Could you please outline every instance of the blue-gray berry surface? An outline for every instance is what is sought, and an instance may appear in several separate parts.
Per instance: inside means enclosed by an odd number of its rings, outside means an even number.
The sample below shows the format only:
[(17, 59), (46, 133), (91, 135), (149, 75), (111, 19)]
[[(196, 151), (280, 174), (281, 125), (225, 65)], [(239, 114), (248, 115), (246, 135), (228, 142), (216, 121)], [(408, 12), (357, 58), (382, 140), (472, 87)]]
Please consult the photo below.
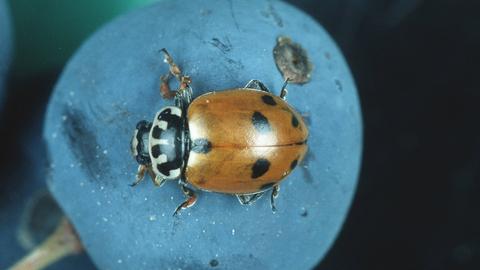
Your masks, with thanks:
[[(88, 253), (99, 269), (311, 269), (321, 260), (333, 242), (346, 217), (356, 186), (361, 154), (362, 132), (359, 102), (354, 82), (342, 54), (325, 30), (306, 14), (282, 2), (250, 0), (242, 1), (181, 1), (163, 1), (121, 17), (101, 29), (86, 42), (69, 62), (56, 86), (48, 107), (44, 132), (50, 158), (48, 186), (75, 226)], [(137, 164), (131, 155), (129, 143), (137, 122), (143, 119), (151, 121), (157, 111), (173, 102), (160, 98), (159, 77), (168, 72), (168, 66), (163, 60), (162, 48), (167, 48), (184, 73), (191, 77), (194, 98), (206, 92), (245, 86), (252, 79), (260, 80), (278, 96), (284, 80), (275, 63), (273, 52), (278, 36), (287, 36), (304, 48), (313, 66), (310, 82), (301, 85), (293, 84), (288, 86), (287, 102), (305, 116), (310, 130), (308, 159), (282, 182), (276, 213), (272, 213), (267, 195), (250, 206), (240, 205), (234, 196), (198, 191), (198, 201), (193, 207), (182, 211), (178, 216), (172, 217), (173, 210), (185, 199), (176, 182), (171, 181), (156, 189), (148, 179), (133, 188), (128, 185), (135, 180)], [(174, 89), (178, 84), (172, 80), (171, 85)]]

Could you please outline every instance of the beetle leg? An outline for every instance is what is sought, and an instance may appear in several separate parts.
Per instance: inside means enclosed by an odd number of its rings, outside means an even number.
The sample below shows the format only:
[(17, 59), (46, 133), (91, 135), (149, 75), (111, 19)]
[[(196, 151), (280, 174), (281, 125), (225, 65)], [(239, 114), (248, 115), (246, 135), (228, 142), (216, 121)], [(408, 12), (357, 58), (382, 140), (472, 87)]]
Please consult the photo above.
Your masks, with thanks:
[(261, 197), (265, 193), (263, 192), (258, 192), (260, 193), (250, 194), (236, 194), (237, 198), (242, 205), (250, 205), (252, 204)]
[(288, 78), (287, 78), (284, 83), (284, 85), (283, 85), (281, 90), (280, 97), (281, 98), (284, 100), (286, 100), (286, 96), (288, 92), (286, 88), (286, 86), (287, 86), (290, 79)]
[(186, 111), (188, 106), (191, 102), (192, 98), (192, 90), (190, 86), (189, 85), (185, 85), (187, 86), (178, 90), (175, 97), (175, 105), (183, 110), (181, 111), (186, 113)]
[(269, 90), (261, 81), (257, 80), (250, 80), (244, 88), (256, 89), (259, 90), (267, 92), (271, 92)]
[(138, 169), (135, 182), (129, 185), (132, 187), (136, 186), (138, 184), (144, 179), (145, 173), (148, 169), (147, 166), (143, 165), (140, 165), (138, 168)]
[(275, 185), (272, 189), (271, 198), (271, 204), (272, 212), (276, 212), (275, 200), (278, 196), (279, 195), (280, 187), (279, 185)]
[(150, 164), (147, 168), (147, 171), (152, 181), (154, 181), (155, 177), (156, 177), (155, 173), (154, 173), (152, 168)]
[(174, 75), (180, 83), (181, 81), (182, 83), (182, 73), (179, 67), (175, 63), (173, 60), (173, 59), (165, 48), (162, 48), (161, 50), (164, 54), (164, 60), (170, 67), (170, 73)]
[(184, 202), (177, 207), (173, 214), (174, 217), (180, 210), (186, 209), (192, 206), (196, 203), (197, 199), (197, 198), (193, 190), (184, 185), (181, 184), (180, 186), (182, 190), (182, 191), (187, 198)]
[(168, 82), (171, 77), (171, 73), (167, 73), (169, 74), (162, 75), (160, 78), (161, 82), (160, 87), (160, 92), (163, 98), (168, 99), (175, 97), (176, 93), (176, 91), (172, 91), (169, 86)]
[(191, 78), (188, 76), (186, 76), (182, 75), (180, 81), (180, 89), (185, 90), (191, 83)]
[(182, 90), (187, 89), (191, 82), (191, 77), (183, 75), (181, 70), (177, 64), (175, 63), (173, 59), (165, 48), (161, 49), (164, 54), (164, 60), (169, 66), (169, 73), (161, 77), (161, 93), (164, 98), (171, 98), (175, 97), (176, 91), (171, 91), (169, 86), (168, 81), (173, 74), (176, 78), (180, 83), (179, 89)]
[(161, 175), (157, 175), (151, 178), (155, 186), (160, 187), (166, 182), (166, 179), (160, 176)]

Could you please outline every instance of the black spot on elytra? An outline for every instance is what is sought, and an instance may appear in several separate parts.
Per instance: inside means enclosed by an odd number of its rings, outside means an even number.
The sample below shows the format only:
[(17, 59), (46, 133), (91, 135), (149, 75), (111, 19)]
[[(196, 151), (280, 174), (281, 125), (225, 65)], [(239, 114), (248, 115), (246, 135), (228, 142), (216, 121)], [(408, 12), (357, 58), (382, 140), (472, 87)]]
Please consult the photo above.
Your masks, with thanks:
[(292, 170), (296, 168), (294, 167), (296, 167), (298, 163), (298, 159), (296, 159), (293, 161), (292, 162), (290, 166), (291, 171)]
[(83, 113), (79, 110), (78, 110), (69, 107), (65, 109), (63, 114), (67, 116), (67, 120), (63, 123), (63, 134), (65, 134), (69, 147), (73, 153), (73, 157), (77, 159), (78, 163), (84, 164), (80, 167), (85, 170), (90, 177), (86, 177), (89, 181), (110, 179), (105, 175), (109, 175), (110, 165), (107, 158), (103, 156), (102, 152), (97, 139), (95, 129), (91, 126)]
[(214, 259), (212, 259), (209, 263), (209, 264), (211, 267), (215, 267), (219, 265), (219, 264), (218, 260)]
[(273, 187), (276, 183), (277, 182), (272, 182), (264, 184), (260, 187), (260, 190), (265, 191), (263, 190), (267, 190)]
[(201, 153), (205, 154), (209, 152), (210, 151), (212, 147), (211, 142), (206, 139), (196, 139), (192, 142), (191, 151), (192, 151), (196, 153)]
[(267, 118), (261, 113), (257, 111), (255, 111), (252, 116), (252, 122), (256, 130), (263, 133), (264, 132), (270, 132), (271, 130), (271, 128)]
[(151, 153), (152, 155), (155, 159), (159, 157), (161, 152), (160, 150), (160, 146), (161, 145), (158, 144), (154, 145), (151, 149)]
[(293, 127), (298, 127), (299, 123), (298, 119), (297, 118), (293, 113), (292, 116), (291, 123)]
[(161, 133), (162, 131), (159, 126), (154, 126), (152, 130), (152, 137), (156, 139), (160, 139)]
[(270, 166), (270, 162), (266, 159), (262, 159), (264, 158), (257, 160), (252, 167), (252, 173), (251, 177), (254, 179), (259, 177), (265, 174), (268, 170)]
[(262, 99), (264, 103), (269, 105), (274, 106), (277, 104), (273, 98), (272, 96), (268, 95), (264, 95), (263, 94)]

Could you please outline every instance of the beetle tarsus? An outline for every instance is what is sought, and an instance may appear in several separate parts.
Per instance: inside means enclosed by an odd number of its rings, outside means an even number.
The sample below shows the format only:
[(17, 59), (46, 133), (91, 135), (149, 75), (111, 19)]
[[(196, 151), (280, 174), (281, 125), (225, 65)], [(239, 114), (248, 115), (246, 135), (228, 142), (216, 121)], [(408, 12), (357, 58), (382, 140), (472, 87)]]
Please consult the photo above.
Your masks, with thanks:
[(286, 96), (288, 92), (288, 89), (287, 91), (286, 86), (289, 84), (287, 83), (291, 80), (288, 78), (287, 77), (283, 85), (281, 90), (280, 97), (281, 98), (285, 100), (286, 100)]
[(160, 187), (166, 182), (166, 179), (160, 176), (160, 175), (156, 175), (158, 176), (152, 177), (152, 180), (155, 186)]
[(237, 198), (242, 205), (250, 205), (254, 203), (256, 201), (263, 196), (264, 192), (258, 192), (260, 193), (250, 194), (236, 194)]
[(165, 48), (162, 48), (161, 50), (164, 54), (164, 61), (169, 64), (170, 68), (170, 73), (174, 75), (180, 82), (181, 80), (181, 71), (179, 67), (175, 63), (173, 60), (173, 59)]
[(128, 184), (132, 187), (133, 187), (137, 185), (144, 179), (145, 173), (147, 171), (147, 167), (144, 165), (140, 165), (138, 168), (138, 169), (135, 182)]
[(180, 210), (186, 209), (192, 206), (196, 203), (197, 199), (197, 198), (193, 190), (189, 188), (184, 185), (180, 185), (182, 191), (187, 198), (185, 201), (176, 208), (173, 214), (173, 216), (176, 216)]
[(278, 197), (280, 189), (279, 185), (275, 185), (272, 190), (271, 197), (271, 201), (270, 199), (272, 212), (274, 212), (275, 213), (277, 209), (275, 205), (275, 199)]
[(246, 88), (251, 89), (255, 89), (259, 90), (270, 93), (269, 89), (261, 82), (262, 81), (257, 80), (250, 80), (245, 87)]

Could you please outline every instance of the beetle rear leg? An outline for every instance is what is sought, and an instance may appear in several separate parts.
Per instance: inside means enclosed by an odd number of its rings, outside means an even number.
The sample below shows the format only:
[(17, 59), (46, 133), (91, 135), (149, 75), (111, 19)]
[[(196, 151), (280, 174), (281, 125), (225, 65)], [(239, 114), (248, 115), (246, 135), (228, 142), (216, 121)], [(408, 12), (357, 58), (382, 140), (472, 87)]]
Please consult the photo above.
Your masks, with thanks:
[(186, 209), (192, 206), (196, 203), (197, 199), (197, 198), (193, 190), (189, 188), (183, 184), (180, 184), (182, 191), (187, 198), (184, 202), (177, 207), (173, 214), (173, 216), (177, 215), (177, 213), (181, 210)]
[(244, 88), (255, 89), (260, 90), (266, 92), (270, 92), (269, 90), (261, 81), (257, 80), (250, 80)]
[(279, 195), (280, 187), (279, 185), (275, 185), (272, 189), (271, 198), (270, 203), (271, 201), (271, 206), (272, 212), (276, 212), (275, 200), (278, 196)]
[(250, 194), (236, 194), (237, 198), (242, 205), (250, 205), (254, 203), (256, 201), (263, 196), (264, 192), (258, 192), (260, 193)]

